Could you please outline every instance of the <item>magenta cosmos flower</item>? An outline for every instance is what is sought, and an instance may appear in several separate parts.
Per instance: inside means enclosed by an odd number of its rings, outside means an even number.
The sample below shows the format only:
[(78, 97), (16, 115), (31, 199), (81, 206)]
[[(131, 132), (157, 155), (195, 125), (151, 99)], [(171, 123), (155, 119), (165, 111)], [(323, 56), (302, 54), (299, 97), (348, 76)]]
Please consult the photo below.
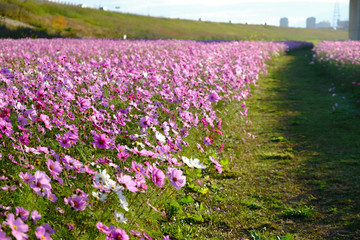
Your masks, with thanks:
[(108, 234), (110, 233), (109, 228), (110, 227), (108, 227), (101, 222), (98, 222), (96, 225), (97, 228), (100, 232)]
[(70, 203), (70, 204), (74, 209), (78, 210), (83, 211), (85, 210), (87, 205), (88, 205), (87, 201), (90, 200), (86, 197), (85, 197), (74, 194), (71, 198), (69, 197), (64, 199), (65, 203), (66, 204)]
[(148, 116), (146, 116), (140, 119), (140, 123), (141, 127), (145, 128), (150, 127), (152, 126), (152, 122), (150, 117)]
[(89, 99), (83, 98), (80, 97), (78, 100), (78, 104), (81, 111), (83, 111), (91, 107), (91, 101)]
[(96, 147), (103, 149), (109, 149), (110, 147), (111, 142), (112, 142), (110, 138), (106, 138), (108, 137), (104, 134), (96, 134), (93, 136), (94, 142), (92, 143), (96, 145)]
[(219, 97), (216, 92), (212, 92), (208, 97), (209, 101), (212, 102), (217, 102), (219, 98)]
[(120, 228), (116, 228), (111, 231), (109, 235), (107, 235), (106, 239), (109, 240), (129, 240), (129, 236), (127, 234), (124, 230)]
[(169, 169), (167, 173), (170, 180), (170, 184), (174, 186), (175, 188), (179, 190), (181, 187), (185, 186), (186, 182), (186, 178), (183, 174), (182, 176), (183, 172), (181, 170), (174, 168), (169, 168)]
[(214, 142), (213, 141), (209, 136), (207, 138), (206, 136), (203, 140), (204, 144), (206, 145), (210, 145)]
[(29, 231), (29, 228), (27, 224), (23, 223), (23, 221), (19, 218), (18, 217), (15, 221), (15, 217), (14, 214), (10, 213), (7, 219), (7, 223), (11, 229), (12, 231), (12, 235), (17, 239), (15, 240), (20, 240), (27, 239), (28, 237), (28, 235), (24, 233)]
[(162, 187), (164, 186), (165, 176), (165, 174), (159, 169), (155, 167), (154, 167), (152, 171), (152, 179), (155, 185), (161, 188)]

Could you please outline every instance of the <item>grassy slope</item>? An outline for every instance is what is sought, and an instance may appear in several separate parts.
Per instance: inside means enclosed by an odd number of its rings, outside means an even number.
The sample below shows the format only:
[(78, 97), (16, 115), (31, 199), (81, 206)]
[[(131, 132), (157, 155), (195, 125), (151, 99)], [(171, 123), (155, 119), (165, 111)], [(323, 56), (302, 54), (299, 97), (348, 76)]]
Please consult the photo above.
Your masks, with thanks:
[[(224, 188), (207, 202), (209, 209), (220, 208), (220, 210), (213, 210), (208, 219), (209, 223), (200, 228), (201, 235), (211, 239), (240, 239), (244, 237), (251, 239), (251, 230), (262, 239), (273, 239), (277, 236), (299, 239), (360, 239), (360, 196), (360, 177), (360, 142), (358, 138), (360, 134), (360, 109), (347, 91), (337, 91), (338, 97), (332, 97), (328, 91), (330, 87), (342, 85), (320, 74), (315, 68), (309, 65), (311, 51), (300, 51), (276, 60), (269, 76), (261, 79), (252, 99), (249, 103), (249, 118), (254, 124), (246, 128), (255, 134), (256, 138), (243, 143), (238, 133), (244, 130), (237, 123), (236, 107), (227, 120), (228, 126), (234, 133), (225, 143), (226, 152), (233, 160), (234, 167), (229, 169), (219, 178), (212, 181)], [(340, 103), (338, 108), (334, 113), (331, 106), (336, 102)]]
[[(46, 3), (42, 4), (32, 1), (18, 2), (15, 0), (0, 0), (0, 14), (14, 18), (47, 30), (49, 34), (55, 35), (60, 33), (64, 36), (93, 37), (121, 38), (125, 34), (131, 38), (168, 38), (189, 39), (210, 40), (214, 39), (237, 40), (251, 39), (258, 40), (262, 39), (267, 40), (284, 40), (317, 41), (326, 39), (331, 40), (344, 40), (348, 38), (347, 32), (343, 31), (290, 28), (282, 28), (270, 26), (258, 25), (231, 24), (225, 23), (203, 22), (174, 19), (159, 18), (112, 12), (105, 12), (100, 10), (90, 9), (83, 9), (79, 7), (62, 5), (54, 3)], [(58, 16), (63, 16), (64, 20), (60, 25), (53, 22)]]

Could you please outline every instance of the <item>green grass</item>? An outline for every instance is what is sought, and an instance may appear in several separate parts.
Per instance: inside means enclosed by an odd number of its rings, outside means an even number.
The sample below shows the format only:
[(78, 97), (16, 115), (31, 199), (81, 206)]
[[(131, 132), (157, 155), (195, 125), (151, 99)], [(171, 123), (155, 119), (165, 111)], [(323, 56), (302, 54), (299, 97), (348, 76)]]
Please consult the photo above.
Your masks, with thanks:
[[(334, 99), (328, 91), (331, 86), (339, 86), (346, 78), (339, 79), (329, 78), (317, 67), (309, 65), (312, 54), (310, 50), (301, 50), (279, 58), (273, 61), (269, 76), (260, 78), (259, 85), (249, 103), (249, 118), (253, 124), (243, 125), (239, 119), (240, 106), (236, 105), (228, 106), (229, 111), (224, 126), (224, 131), (232, 131), (231, 135), (224, 140), (225, 150), (222, 156), (231, 159), (222, 175), (210, 175), (206, 183), (209, 187), (216, 184), (217, 188), (210, 187), (210, 196), (202, 200), (205, 207), (203, 214), (204, 222), (195, 224), (192, 233), (200, 239), (329, 239), (359, 239), (360, 197), (360, 126), (360, 107), (352, 96), (352, 92), (345, 89), (337, 93), (346, 98), (339, 102), (339, 108), (335, 111), (331, 110)], [(244, 143), (241, 138), (243, 129), (255, 135), (256, 139), (247, 139)]]
[(74, 6), (62, 5), (50, 2), (40, 3), (31, 0), (22, 2), (15, 0), (0, 0), (0, 15), (6, 16), (15, 19), (31, 24), (42, 30), (46, 30), (49, 36), (55, 35), (59, 35), (67, 37), (89, 37), (112, 38), (122, 38), (125, 33), (130, 38), (153, 39), (182, 39), (213, 40), (217, 39), (226, 40), (293, 40), (317, 42), (321, 40), (343, 40), (348, 39), (348, 33), (344, 31), (291, 28), (284, 28), (262, 25), (251, 25), (193, 21), (187, 20), (160, 18), (113, 12), (109, 12), (95, 9), (85, 9)]

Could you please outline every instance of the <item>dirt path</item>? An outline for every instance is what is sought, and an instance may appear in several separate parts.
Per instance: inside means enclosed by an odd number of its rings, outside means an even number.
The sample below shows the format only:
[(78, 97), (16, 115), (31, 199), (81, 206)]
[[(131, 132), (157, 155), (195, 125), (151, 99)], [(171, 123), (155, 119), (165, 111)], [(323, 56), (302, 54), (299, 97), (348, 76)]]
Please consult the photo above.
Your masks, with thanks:
[(0, 24), (3, 24), (14, 27), (21, 27), (34, 29), (35, 28), (31, 25), (24, 23), (20, 21), (15, 20), (2, 16), (0, 16)]

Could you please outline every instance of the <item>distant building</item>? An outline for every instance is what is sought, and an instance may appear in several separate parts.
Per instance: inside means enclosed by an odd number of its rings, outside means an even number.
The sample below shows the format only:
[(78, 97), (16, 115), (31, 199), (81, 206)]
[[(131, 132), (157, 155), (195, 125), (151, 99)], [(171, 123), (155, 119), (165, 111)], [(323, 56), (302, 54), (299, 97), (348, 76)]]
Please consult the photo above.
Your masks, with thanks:
[(306, 19), (306, 28), (316, 28), (316, 18), (314, 17), (310, 17)]
[(281, 18), (280, 21), (280, 27), (288, 27), (289, 24), (288, 19), (289, 18), (283, 17), (285, 18)]
[(322, 21), (318, 23), (317, 22), (316, 27), (318, 29), (332, 29), (331, 24), (329, 21)]
[(349, 23), (348, 19), (347, 21), (342, 21), (338, 20), (337, 22), (337, 26), (336, 29), (341, 30), (349, 30)]

